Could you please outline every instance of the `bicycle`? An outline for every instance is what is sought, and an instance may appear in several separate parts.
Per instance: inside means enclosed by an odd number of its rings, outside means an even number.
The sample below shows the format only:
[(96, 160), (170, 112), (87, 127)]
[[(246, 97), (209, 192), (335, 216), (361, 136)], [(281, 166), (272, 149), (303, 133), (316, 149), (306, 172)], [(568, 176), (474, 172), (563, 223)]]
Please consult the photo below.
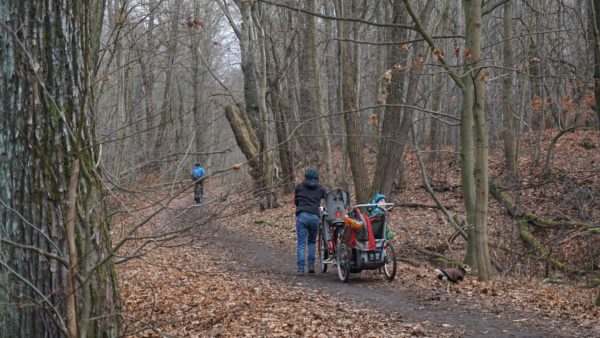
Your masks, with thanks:
[(200, 204), (202, 202), (203, 196), (203, 179), (198, 179), (200, 180), (196, 181), (194, 189), (194, 201), (196, 204)]
[(349, 192), (338, 188), (331, 191), (325, 196), (325, 207), (321, 207), (321, 222), (317, 237), (317, 248), (319, 263), (319, 271), (323, 273), (327, 272), (328, 265), (336, 264), (335, 258), (336, 256), (336, 244), (338, 241), (339, 235), (342, 231), (344, 226), (344, 219), (347, 215), (349, 203)]

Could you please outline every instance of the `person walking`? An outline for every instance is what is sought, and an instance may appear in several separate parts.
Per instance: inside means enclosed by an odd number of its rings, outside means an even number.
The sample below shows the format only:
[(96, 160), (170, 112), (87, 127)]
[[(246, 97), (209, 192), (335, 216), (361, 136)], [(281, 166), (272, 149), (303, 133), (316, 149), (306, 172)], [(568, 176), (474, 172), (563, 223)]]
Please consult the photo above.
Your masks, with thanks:
[(315, 251), (315, 246), (317, 234), (320, 222), (320, 210), (321, 200), (325, 200), (326, 191), (319, 182), (319, 176), (318, 171), (314, 168), (309, 168), (305, 170), (304, 180), (295, 187), (294, 202), (296, 209), (297, 258), (297, 274), (300, 275), (304, 273), (305, 261), (305, 249), (308, 245), (308, 273), (314, 273)]
[(194, 182), (195, 182), (194, 195), (194, 200), (197, 204), (201, 203), (203, 195), (203, 178), (205, 174), (205, 171), (203, 167), (198, 163), (196, 163), (191, 173), (191, 177)]

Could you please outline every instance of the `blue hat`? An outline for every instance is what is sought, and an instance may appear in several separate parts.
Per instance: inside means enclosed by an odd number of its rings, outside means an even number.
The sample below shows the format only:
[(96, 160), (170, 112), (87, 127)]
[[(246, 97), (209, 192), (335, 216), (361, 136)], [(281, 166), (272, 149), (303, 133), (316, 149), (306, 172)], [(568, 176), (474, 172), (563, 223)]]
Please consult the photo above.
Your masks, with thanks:
[(305, 172), (305, 177), (306, 179), (310, 178), (319, 179), (319, 175), (317, 169), (313, 168), (307, 168)]
[(381, 200), (383, 199), (387, 199), (385, 195), (378, 193), (374, 196), (373, 203), (377, 203)]

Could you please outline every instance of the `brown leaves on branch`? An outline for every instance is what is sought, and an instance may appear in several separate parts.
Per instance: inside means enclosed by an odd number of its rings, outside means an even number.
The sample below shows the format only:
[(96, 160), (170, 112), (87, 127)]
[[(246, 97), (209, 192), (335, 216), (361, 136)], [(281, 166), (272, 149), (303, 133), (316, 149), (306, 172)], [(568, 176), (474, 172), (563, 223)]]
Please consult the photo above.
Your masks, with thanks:
[(465, 48), (463, 54), (464, 61), (468, 61), (470, 60), (472, 56), (471, 51), (467, 48)]
[(368, 124), (372, 127), (377, 127), (378, 125), (378, 119), (376, 114), (374, 113), (369, 117), (368, 122)]
[(185, 23), (185, 25), (189, 28), (203, 28), (204, 26), (203, 22), (198, 18), (195, 18), (189, 17)]
[(434, 55), (437, 61), (440, 62), (444, 59), (443, 53), (439, 48), (435, 48), (434, 51)]
[(392, 71), (393, 70), (389, 69), (384, 72), (385, 73), (381, 76), (380, 80), (384, 81), (388, 83), (390, 83), (392, 78)]

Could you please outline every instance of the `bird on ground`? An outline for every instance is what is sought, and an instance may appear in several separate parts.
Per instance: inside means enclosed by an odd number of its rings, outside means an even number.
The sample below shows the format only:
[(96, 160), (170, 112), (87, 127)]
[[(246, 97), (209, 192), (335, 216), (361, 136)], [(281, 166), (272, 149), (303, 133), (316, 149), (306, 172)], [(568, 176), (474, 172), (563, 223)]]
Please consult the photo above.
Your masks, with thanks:
[[(436, 268), (434, 271), (438, 280), (454, 283), (457, 284), (464, 279), (467, 273), (467, 270), (461, 266), (457, 268), (448, 268), (444, 269), (440, 268)], [(450, 283), (447, 284), (446, 292), (449, 292)]]

